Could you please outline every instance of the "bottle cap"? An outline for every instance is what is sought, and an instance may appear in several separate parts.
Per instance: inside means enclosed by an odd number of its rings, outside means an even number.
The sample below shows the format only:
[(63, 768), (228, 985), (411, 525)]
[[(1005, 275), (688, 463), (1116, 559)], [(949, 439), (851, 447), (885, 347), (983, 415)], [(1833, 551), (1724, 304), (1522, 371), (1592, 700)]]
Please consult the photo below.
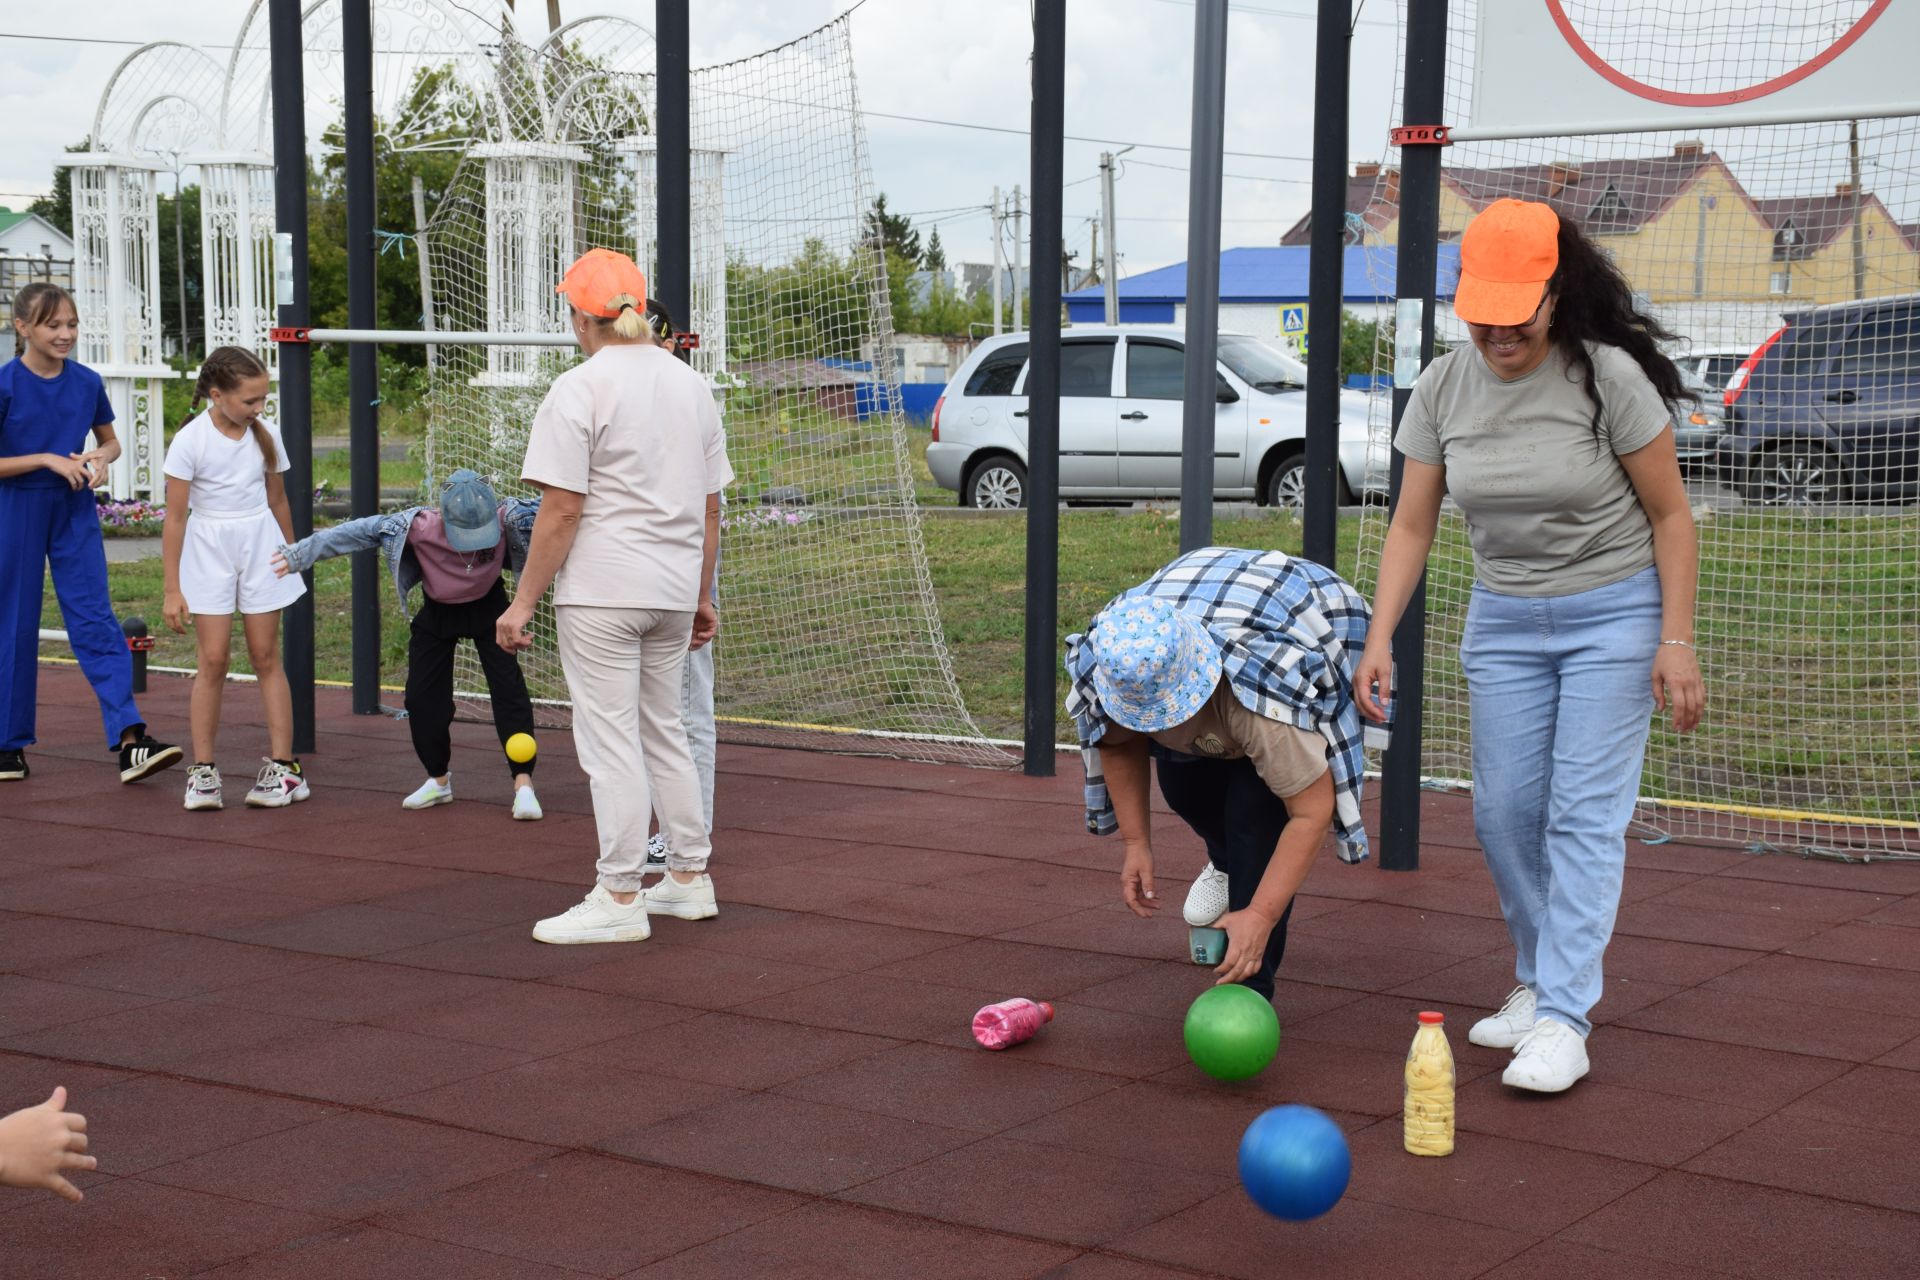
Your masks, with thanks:
[(1036, 1002), (1045, 1015), (1045, 1021), (1050, 1022), (1054, 1016), (1054, 1007), (1050, 1002), (1042, 1001)]
[(1433, 1011), (1421, 1011), (1418, 1016), (1419, 1022), (1423, 1025), (1442, 1025), (1444, 1021), (1444, 1013)]

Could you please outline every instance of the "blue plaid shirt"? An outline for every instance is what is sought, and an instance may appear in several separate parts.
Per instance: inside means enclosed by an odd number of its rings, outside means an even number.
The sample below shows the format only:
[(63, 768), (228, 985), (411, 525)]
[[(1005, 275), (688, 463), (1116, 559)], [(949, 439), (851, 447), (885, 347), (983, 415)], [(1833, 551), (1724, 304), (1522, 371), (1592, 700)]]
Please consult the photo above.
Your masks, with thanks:
[[(1252, 712), (1321, 735), (1327, 740), (1336, 798), (1335, 828), (1342, 860), (1352, 863), (1367, 858), (1368, 848), (1359, 808), (1364, 771), (1363, 728), (1352, 694), (1352, 671), (1366, 640), (1371, 614), (1365, 599), (1329, 568), (1279, 553), (1210, 546), (1180, 557), (1120, 597), (1149, 594), (1198, 617), (1221, 647), (1224, 674), (1237, 699)], [(1109, 724), (1092, 682), (1094, 660), (1082, 634), (1068, 636), (1065, 665), (1071, 685), (1065, 707), (1075, 721), (1086, 765), (1088, 828), (1098, 835), (1117, 829), (1096, 746)], [(1385, 745), (1383, 734), (1364, 745)]]

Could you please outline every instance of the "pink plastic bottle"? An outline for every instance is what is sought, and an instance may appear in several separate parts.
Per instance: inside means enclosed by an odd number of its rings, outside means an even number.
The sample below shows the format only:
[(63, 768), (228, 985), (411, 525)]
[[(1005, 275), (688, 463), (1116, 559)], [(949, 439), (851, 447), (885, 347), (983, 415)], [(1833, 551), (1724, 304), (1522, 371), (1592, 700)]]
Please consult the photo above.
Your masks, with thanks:
[(1024, 998), (1016, 998), (985, 1006), (973, 1017), (972, 1032), (978, 1043), (989, 1050), (1003, 1049), (1030, 1039), (1038, 1030), (1055, 1016), (1053, 1006), (1047, 1002), (1037, 1002)]

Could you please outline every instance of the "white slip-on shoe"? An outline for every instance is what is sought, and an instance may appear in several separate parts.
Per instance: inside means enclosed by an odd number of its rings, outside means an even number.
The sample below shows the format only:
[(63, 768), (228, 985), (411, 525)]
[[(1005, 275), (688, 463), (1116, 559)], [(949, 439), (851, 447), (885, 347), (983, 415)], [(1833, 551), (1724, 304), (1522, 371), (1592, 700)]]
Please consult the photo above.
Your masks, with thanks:
[(431, 807), (451, 803), (454, 798), (450, 775), (445, 785), (430, 777), (402, 801), (402, 808), (408, 810), (421, 810)]
[(1218, 870), (1209, 862), (1203, 871), (1192, 883), (1183, 908), (1183, 918), (1190, 927), (1210, 927), (1228, 911), (1228, 878), (1225, 872)]
[(640, 899), (649, 913), (671, 915), (684, 920), (699, 920), (711, 918), (718, 914), (717, 902), (711, 876), (701, 872), (692, 883), (681, 884), (669, 873), (652, 886), (642, 891)]
[(532, 787), (528, 786), (516, 788), (512, 808), (512, 816), (515, 820), (526, 821), (537, 821), (543, 818), (543, 810)]
[(1531, 988), (1521, 984), (1512, 991), (1497, 1012), (1476, 1022), (1467, 1033), (1469, 1042), (1483, 1047), (1511, 1049), (1520, 1044), (1535, 1026), (1536, 997)]
[(555, 944), (575, 944), (644, 941), (650, 937), (650, 925), (646, 905), (637, 897), (632, 904), (621, 904), (601, 885), (597, 884), (582, 901), (560, 915), (538, 921), (531, 932), (535, 940)]
[(1508, 1086), (1544, 1093), (1557, 1093), (1565, 1090), (1588, 1073), (1590, 1066), (1584, 1038), (1570, 1027), (1550, 1017), (1536, 1019), (1532, 1029), (1515, 1050), (1513, 1061), (1504, 1070), (1501, 1081)]

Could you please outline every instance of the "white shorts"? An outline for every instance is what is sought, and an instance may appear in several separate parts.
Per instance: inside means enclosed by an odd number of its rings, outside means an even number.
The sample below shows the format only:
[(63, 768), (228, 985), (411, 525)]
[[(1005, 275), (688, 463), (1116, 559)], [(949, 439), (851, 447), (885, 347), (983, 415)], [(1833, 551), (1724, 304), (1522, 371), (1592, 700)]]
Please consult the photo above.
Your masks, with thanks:
[(305, 584), (297, 573), (280, 579), (273, 572), (271, 557), (285, 541), (271, 512), (265, 507), (243, 514), (193, 512), (188, 520), (180, 567), (180, 588), (190, 610), (197, 615), (261, 614), (279, 611), (305, 594)]

